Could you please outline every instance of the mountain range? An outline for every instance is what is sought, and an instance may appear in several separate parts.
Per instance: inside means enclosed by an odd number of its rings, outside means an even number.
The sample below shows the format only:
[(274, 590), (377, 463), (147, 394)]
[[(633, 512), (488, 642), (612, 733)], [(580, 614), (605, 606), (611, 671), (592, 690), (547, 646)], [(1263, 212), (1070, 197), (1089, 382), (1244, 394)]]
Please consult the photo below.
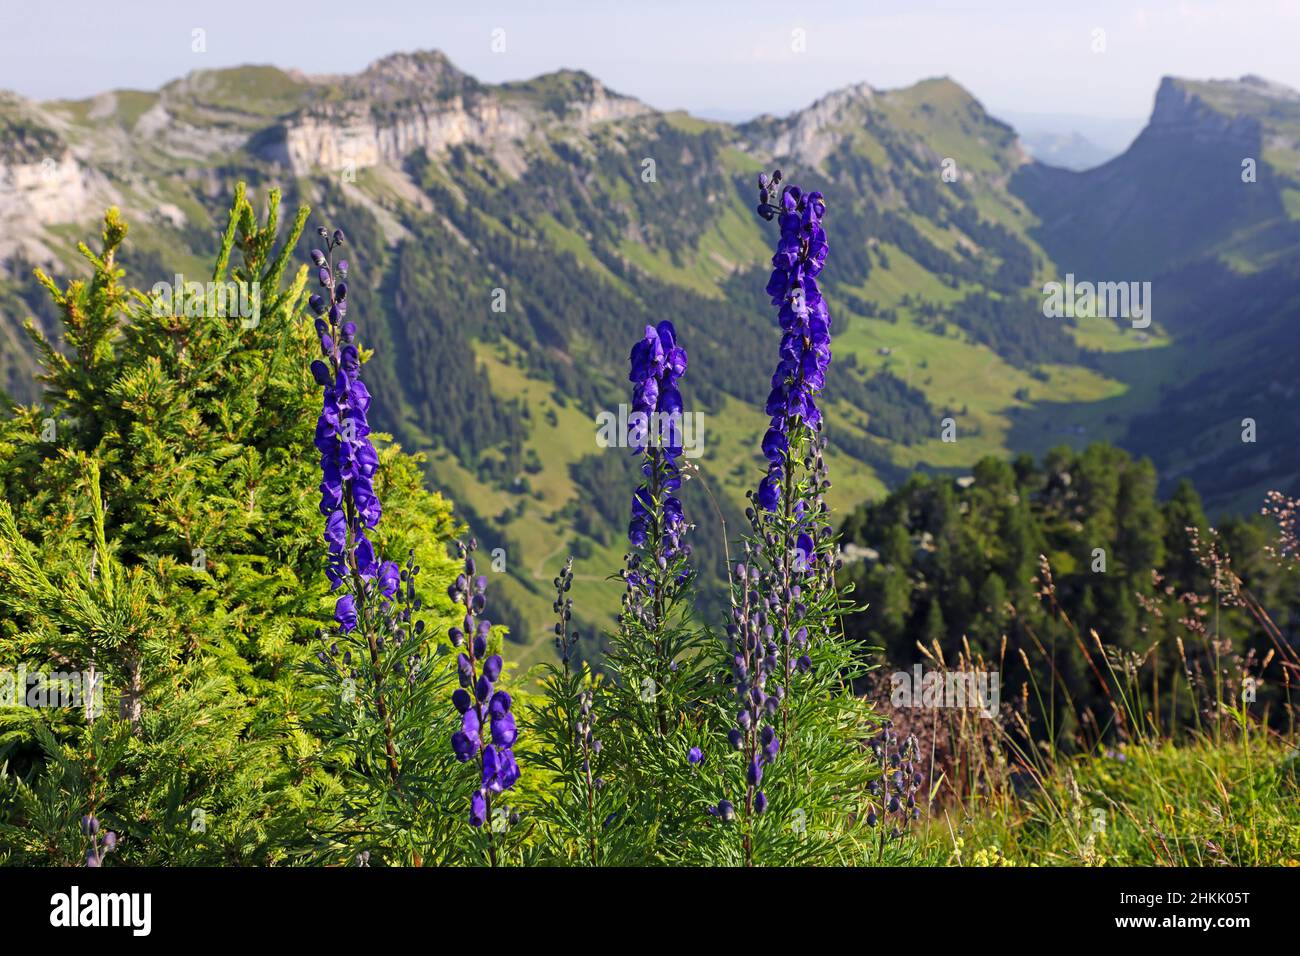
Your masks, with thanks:
[[(193, 73), (156, 91), (114, 90), (87, 100), (36, 102), (0, 93), (0, 385), (18, 401), (38, 401), (34, 356), (20, 327), (28, 316), (50, 329), (57, 318), (29, 273), (36, 264), (63, 276), (83, 271), (75, 248), (108, 204), (121, 206), (132, 226), (123, 261), (129, 280), (146, 289), (177, 274), (205, 280), (236, 181), (313, 205), (312, 223), (348, 231), (355, 318), (375, 355), (368, 367), (378, 425), (409, 449), (427, 452), (430, 479), (505, 562), (497, 594), (525, 659), (543, 656), (552, 580), (567, 554), (577, 555), (576, 605), (595, 624), (616, 609), (622, 585), (603, 576), (620, 563), (635, 466), (629, 453), (597, 446), (595, 416), (627, 401), (626, 352), (645, 325), (671, 318), (691, 356), (683, 386), (689, 409), (704, 413), (704, 453), (685, 493), (703, 566), (720, 568), (726, 535), (741, 526), (745, 492), (756, 484), (765, 398), (778, 344), (764, 288), (774, 236), (754, 211), (757, 172), (780, 166), (789, 180), (826, 193), (831, 253), (824, 278), (835, 321), (835, 363), (826, 397), (834, 505), (846, 510), (921, 469), (961, 475), (976, 459), (1107, 440), (1153, 458), (1166, 485), (1190, 476), (1214, 511), (1256, 510), (1267, 488), (1295, 489), (1300, 471), (1294, 359), (1300, 339), (1300, 94), (1252, 76), (1230, 81), (1162, 80), (1147, 125), (1127, 150), (1095, 168), (1067, 170), (1031, 157), (1016, 134), (957, 83), (943, 77), (888, 91), (861, 84), (832, 92), (799, 112), (734, 124), (657, 111), (577, 70), (492, 86), (463, 73), (438, 51), (389, 55), (355, 76), (309, 76), (264, 65)], [(1075, 281), (1151, 283), (1149, 326), (1122, 316), (1047, 317), (1043, 286)]]

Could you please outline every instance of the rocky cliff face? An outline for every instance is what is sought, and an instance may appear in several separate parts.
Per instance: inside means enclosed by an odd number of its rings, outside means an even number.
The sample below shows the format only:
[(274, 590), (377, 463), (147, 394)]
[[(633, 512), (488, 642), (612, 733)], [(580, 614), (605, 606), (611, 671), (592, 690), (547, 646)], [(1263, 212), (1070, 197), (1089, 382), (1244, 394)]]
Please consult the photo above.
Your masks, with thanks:
[(1149, 123), (1142, 135), (1147, 137), (1180, 138), (1202, 144), (1239, 143), (1247, 145), (1258, 142), (1261, 126), (1258, 117), (1242, 113), (1234, 114), (1215, 107), (1201, 90), (1213, 84), (1194, 84), (1164, 76), (1158, 89)]
[(820, 166), (840, 140), (837, 128), (855, 120), (864, 120), (866, 109), (876, 94), (868, 84), (863, 83), (837, 90), (788, 118), (779, 119), (769, 116), (760, 117), (744, 127), (746, 134), (761, 149), (773, 155), (792, 157), (814, 166)]
[(531, 128), (525, 116), (491, 101), (468, 104), (458, 98), (446, 103), (414, 106), (400, 114), (377, 119), (367, 112), (355, 111), (297, 117), (284, 125), (279, 143), (273, 145), (266, 155), (288, 166), (295, 175), (369, 167), (385, 163), (395, 165), (418, 148), (433, 152), (469, 141), (488, 143), (502, 139), (523, 138)]
[(12, 97), (5, 104), (11, 111), (0, 119), (0, 233), (0, 264), (20, 252), (29, 261), (44, 263), (52, 261), (51, 252), (41, 239), (43, 226), (82, 221), (116, 198), (104, 174), (77, 157), (61, 136), (43, 122), (35, 108)]
[(264, 66), (196, 72), (155, 92), (119, 91), (78, 103), (37, 104), (0, 91), (0, 267), (20, 253), (27, 262), (49, 263), (54, 245), (46, 227), (95, 221), (106, 206), (124, 203), (149, 210), (153, 217), (180, 230), (187, 217), (174, 203), (175, 190), (163, 188), (168, 180), (184, 180), (183, 192), (211, 192), (241, 156), (276, 163), (295, 176), (345, 173), (378, 166), (399, 167), (417, 149), (432, 154), (470, 142), (497, 158), (503, 171), (516, 176), (525, 168), (520, 145), (561, 125), (580, 133), (600, 124), (652, 112), (645, 104), (613, 92), (585, 73), (563, 71), (524, 82), (489, 86), (458, 70), (443, 54), (433, 51), (390, 55), (356, 75), (311, 77)]
[(383, 164), (396, 165), (418, 149), (432, 153), (470, 141), (491, 151), (523, 140), (558, 121), (582, 131), (596, 124), (640, 115), (651, 111), (643, 103), (611, 92), (587, 74), (565, 72), (547, 75), (526, 83), (491, 88), (458, 71), (439, 52), (390, 56), (343, 82), (341, 101), (315, 104), (285, 119), (278, 129), (264, 139), (263, 156), (288, 166), (297, 176), (314, 172), (352, 170)]
[(40, 162), (9, 164), (0, 164), (0, 224), (36, 222), (43, 225), (76, 221), (93, 198), (106, 190), (107, 185), (102, 175), (78, 162), (68, 150), (59, 155), (45, 157)]
[[(1220, 81), (1190, 81), (1166, 76), (1158, 88), (1150, 121), (1126, 152), (1099, 167), (1076, 173), (1032, 163), (1018, 175), (1012, 186), (1041, 219), (1037, 237), (1054, 260), (1069, 265), (1074, 273), (1118, 278), (1138, 274), (1153, 277), (1209, 254), (1236, 254), (1262, 266), (1296, 241), (1296, 224), (1287, 209), (1284, 195), (1300, 171), (1300, 94), (1253, 77)], [(1250, 237), (1270, 236), (1262, 245)]]

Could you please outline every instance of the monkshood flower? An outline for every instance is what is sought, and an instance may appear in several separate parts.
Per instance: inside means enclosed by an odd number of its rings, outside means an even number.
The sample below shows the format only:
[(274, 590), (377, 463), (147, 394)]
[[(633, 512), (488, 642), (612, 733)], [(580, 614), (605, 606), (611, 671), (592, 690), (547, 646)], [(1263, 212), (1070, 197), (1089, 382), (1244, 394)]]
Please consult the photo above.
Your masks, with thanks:
[(821, 410), (817, 403), (831, 358), (830, 315), (817, 281), (829, 250), (821, 222), (827, 208), (822, 194), (782, 184), (780, 170), (759, 177), (759, 215), (769, 221), (776, 219), (781, 229), (766, 290), (777, 310), (781, 336), (778, 359), (765, 409), (771, 420), (760, 447), (768, 466), (746, 512), (751, 528), (744, 541), (744, 559), (731, 570), (731, 617), (726, 634), (736, 718), (727, 741), (739, 753), (734, 786), (745, 789), (743, 803), (733, 793), (710, 810), (719, 819), (737, 819), (742, 826), (745, 863), (754, 861), (754, 817), (769, 811), (770, 771), (780, 755), (783, 738), (795, 739), (788, 696), (800, 677), (813, 669), (810, 635), (825, 634), (834, 592), (832, 529), (823, 495), (827, 487)]
[(313, 249), (311, 254), (322, 291), (309, 297), (323, 358), (312, 362), (311, 372), (322, 389), (322, 408), (313, 442), (321, 455), (320, 513), (324, 515), (328, 556), (326, 572), (333, 590), (350, 585), (336, 603), (335, 620), (345, 633), (354, 630), (367, 593), (377, 589), (386, 597), (392, 597), (397, 587), (398, 570), (396, 563), (380, 561), (366, 532), (376, 526), (383, 512), (372, 483), (379, 459), (370, 439), (371, 430), (367, 417), (372, 398), (362, 379), (355, 323), (346, 320), (348, 310), (347, 261), (333, 262), (333, 252), (346, 241), (342, 230), (318, 230), (326, 249)]
[(643, 337), (635, 343), (629, 356), (634, 418), (628, 439), (635, 453), (642, 455), (642, 481), (633, 495), (628, 537), (634, 549), (623, 576), (629, 588), (624, 600), (626, 610), (653, 631), (661, 622), (652, 621), (655, 607), (662, 608), (672, 591), (689, 581), (690, 570), (678, 566), (692, 551), (684, 539), (688, 529), (678, 494), (682, 481), (679, 459), (682, 452), (682, 398), (677, 384), (689, 365), (686, 350), (679, 344), (672, 323), (664, 319), (655, 327), (646, 326)]
[[(510, 693), (495, 688), (504, 664), (500, 655), (487, 653), (491, 622), (482, 616), (486, 608), (487, 577), (478, 574), (473, 554), (478, 543), (472, 539), (465, 545), (457, 545), (464, 569), (448, 589), (451, 600), (465, 608), (462, 624), (448, 629), (452, 645), (459, 650), (457, 661), (458, 688), (452, 695), (453, 706), (461, 716), (461, 729), (452, 734), (451, 747), (460, 762), (479, 761), (480, 784), (471, 797), (469, 819), (472, 826), (481, 828), (491, 815), (493, 797), (511, 789), (521, 774), (512, 750), (518, 736)], [(495, 866), (495, 849), (493, 845), (490, 850)]]
[(580, 636), (578, 632), (570, 629), (573, 603), (572, 598), (567, 596), (572, 586), (573, 576), (573, 558), (570, 556), (553, 582), (556, 590), (556, 598), (553, 604), (553, 609), (558, 618), (554, 627), (554, 644), (560, 655), (565, 676), (568, 675), (571, 661)]
[[(746, 790), (744, 804), (746, 815), (765, 812), (768, 801), (762, 787), (764, 767), (774, 762), (779, 754), (781, 742), (772, 721), (786, 692), (780, 676), (782, 654), (777, 642), (770, 606), (761, 596), (762, 575), (757, 567), (740, 563), (735, 567), (732, 579), (734, 599), (727, 634), (727, 646), (732, 662), (732, 682), (735, 699), (735, 725), (728, 733), (728, 743), (743, 754)], [(709, 811), (725, 820), (721, 803)], [(747, 555), (752, 553), (752, 544), (746, 543)]]
[(752, 497), (756, 507), (747, 510), (754, 539), (763, 543), (762, 593), (769, 595), (778, 637), (784, 683), (788, 686), (796, 670), (807, 672), (813, 665), (807, 652), (808, 628), (802, 622), (811, 599), (834, 587), (831, 527), (823, 494), (830, 487), (825, 462), (822, 414), (816, 398), (824, 387), (831, 356), (831, 319), (817, 280), (825, 265), (828, 245), (822, 222), (827, 207), (821, 192), (806, 193), (796, 185), (782, 185), (779, 169), (770, 176), (759, 175), (759, 215), (779, 221), (780, 237), (772, 259), (773, 271), (766, 289), (777, 309), (782, 335), (778, 360), (765, 410), (772, 417), (761, 444), (768, 470)]
[(887, 832), (882, 830), (880, 839), (900, 837), (910, 821), (919, 820), (921, 815), (918, 800), (924, 801), (925, 795), (921, 788), (924, 778), (920, 765), (921, 752), (919, 742), (914, 734), (910, 734), (900, 741), (891, 720), (886, 720), (882, 729), (870, 742), (870, 749), (880, 769), (880, 777), (869, 784), (872, 807), (867, 816), (867, 823), (874, 828), (880, 823), (882, 814), (886, 820), (893, 819), (893, 827)]
[[(632, 411), (641, 415), (628, 440), (635, 452), (647, 456), (642, 469), (647, 481), (638, 488), (633, 500), (629, 537), (632, 544), (639, 547), (646, 544), (657, 517), (664, 556), (673, 557), (681, 546), (683, 516), (679, 499), (674, 494), (681, 482), (677, 461), (682, 451), (682, 398), (676, 383), (686, 371), (688, 359), (685, 349), (678, 345), (673, 324), (665, 319), (656, 327), (646, 327), (644, 336), (631, 349), (629, 378), (633, 385)], [(651, 423), (656, 414), (665, 426), (656, 430)], [(658, 444), (647, 447), (652, 435), (660, 438)], [(661, 514), (651, 516), (657, 506), (662, 506)], [(663, 492), (662, 498), (657, 498), (656, 492)]]
[(781, 174), (777, 169), (770, 179), (761, 173), (759, 214), (768, 220), (777, 218), (781, 235), (772, 259), (773, 271), (765, 290), (778, 310), (778, 319), (783, 335), (765, 412), (772, 417), (761, 448), (770, 465), (756, 495), (760, 508), (775, 511), (783, 493), (788, 493), (791, 445), (798, 440), (797, 431), (805, 427), (819, 432), (823, 420), (816, 399), (825, 384), (825, 375), (831, 359), (831, 319), (816, 278), (823, 269), (829, 246), (821, 222), (827, 208), (821, 192), (804, 193), (798, 186), (786, 184), (774, 202), (772, 193), (780, 186)]
[[(322, 406), (313, 441), (321, 456), (320, 511), (325, 519), (325, 537), (328, 550), (326, 572), (332, 591), (340, 591), (333, 614), (344, 649), (340, 653), (337, 640), (317, 656), (324, 666), (355, 688), (361, 668), (370, 670), (364, 687), (384, 729), (384, 755), (391, 784), (400, 789), (401, 772), (384, 677), (416, 681), (422, 662), (418, 651), (400, 650), (405, 636), (411, 644), (423, 625), (410, 619), (420, 605), (414, 591), (414, 555), (404, 571), (393, 562), (380, 560), (368, 535), (379, 522), (383, 510), (373, 488), (379, 458), (369, 438), (371, 431), (367, 417), (372, 399), (361, 377), (361, 360), (354, 322), (346, 321), (349, 305), (347, 261), (333, 262), (334, 251), (346, 241), (341, 230), (317, 229), (325, 247), (311, 252), (321, 290), (308, 298), (323, 357), (311, 363), (311, 372), (322, 390)], [(353, 648), (368, 656), (368, 664), (353, 657)]]
[(101, 866), (106, 855), (116, 850), (117, 844), (117, 834), (112, 831), (101, 832), (100, 823), (93, 814), (83, 815), (81, 822), (81, 830), (84, 836), (88, 838), (90, 843), (85, 856), (85, 867), (97, 868)]

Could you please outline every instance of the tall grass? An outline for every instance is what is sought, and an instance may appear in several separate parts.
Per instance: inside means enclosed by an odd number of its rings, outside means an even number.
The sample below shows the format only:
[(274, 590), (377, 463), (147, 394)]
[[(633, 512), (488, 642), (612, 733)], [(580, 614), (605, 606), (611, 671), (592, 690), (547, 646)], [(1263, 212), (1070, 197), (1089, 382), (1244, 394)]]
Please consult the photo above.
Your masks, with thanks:
[[(888, 688), (877, 671), (867, 690), (902, 735), (916, 735), (928, 772), (925, 799), (929, 814), (916, 835), (913, 862), (959, 865), (1091, 865), (1224, 866), (1300, 865), (1300, 765), (1290, 684), (1300, 672), (1300, 655), (1221, 554), (1212, 534), (1194, 541), (1197, 557), (1212, 574), (1213, 594), (1181, 596), (1185, 612), (1173, 687), (1161, 687), (1156, 644), (1138, 652), (1109, 644), (1092, 629), (1083, 634), (1061, 607), (1047, 558), (1040, 558), (1037, 592), (1076, 649), (1106, 704), (1100, 713), (1077, 705), (1059, 668), (1057, 650), (1028, 627), (1026, 645), (1010, 649), (1005, 637), (993, 661), (962, 640), (954, 660), (937, 642), (917, 647), (930, 669), (942, 675), (1005, 670), (1009, 655), (1016, 655), (1027, 677), (1020, 686), (1006, 689), (997, 713), (988, 718), (972, 708), (892, 707)], [(1219, 630), (1219, 609), (1228, 605), (1246, 608), (1270, 644), (1265, 654), (1234, 654)], [(1269, 667), (1281, 679), (1280, 716), (1249, 693)], [(1073, 717), (1071, 734), (1060, 733), (1061, 714)], [(1198, 656), (1187, 652), (1192, 642), (1200, 644)]]

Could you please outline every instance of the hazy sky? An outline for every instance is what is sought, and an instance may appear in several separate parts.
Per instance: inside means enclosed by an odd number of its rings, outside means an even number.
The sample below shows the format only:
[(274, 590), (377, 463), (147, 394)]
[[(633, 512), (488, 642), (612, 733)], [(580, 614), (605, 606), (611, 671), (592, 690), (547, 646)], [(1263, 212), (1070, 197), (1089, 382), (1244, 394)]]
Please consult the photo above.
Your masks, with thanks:
[[(354, 72), (381, 55), (398, 50), (441, 48), (459, 67), (488, 82), (524, 78), (561, 67), (586, 69), (615, 89), (661, 107), (726, 117), (794, 110), (835, 87), (865, 81), (882, 88), (904, 85), (927, 76), (950, 75), (991, 107), (1022, 112), (1144, 118), (1160, 76), (1233, 77), (1252, 72), (1300, 88), (1300, 0), (1246, 0), (1122, 3), (1109, 0), (875, 0), (785, 3), (678, 0), (515, 0), (356, 0), (179, 2), (175, 0), (47, 0), (19, 5), (19, 0), (0, 0), (4, 8), (0, 86), (34, 98), (80, 97), (116, 87), (152, 88), (194, 69), (263, 62), (315, 72)], [(206, 52), (193, 51), (193, 30), (205, 30)], [(493, 30), (504, 30), (505, 52), (492, 52)], [(1096, 30), (1104, 31), (1105, 52), (1093, 52)]]

